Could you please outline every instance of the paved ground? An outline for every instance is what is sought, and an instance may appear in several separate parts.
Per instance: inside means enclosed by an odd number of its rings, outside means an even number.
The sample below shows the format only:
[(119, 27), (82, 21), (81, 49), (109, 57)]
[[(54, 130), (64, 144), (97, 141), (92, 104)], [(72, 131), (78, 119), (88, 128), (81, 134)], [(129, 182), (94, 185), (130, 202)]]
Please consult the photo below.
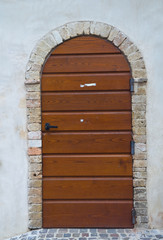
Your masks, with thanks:
[(139, 230), (119, 229), (38, 229), (40, 230), (36, 230), (28, 232), (19, 236), (13, 237), (9, 239), (12, 240), (103, 240), (127, 240), (131, 239), (134, 240), (138, 239), (143, 240), (154, 240), (163, 239), (163, 230)]

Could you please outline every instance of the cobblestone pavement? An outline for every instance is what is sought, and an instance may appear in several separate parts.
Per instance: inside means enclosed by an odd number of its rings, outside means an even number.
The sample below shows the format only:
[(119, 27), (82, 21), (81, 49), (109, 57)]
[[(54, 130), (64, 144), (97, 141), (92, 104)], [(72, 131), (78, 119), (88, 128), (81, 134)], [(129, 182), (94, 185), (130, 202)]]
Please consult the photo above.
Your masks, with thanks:
[(108, 240), (119, 240), (117, 239), (127, 240), (132, 239), (132, 240), (136, 239), (145, 240), (152, 240), (163, 239), (163, 230), (140, 230), (132, 229), (134, 230), (126, 229), (41, 229), (37, 230), (34, 230), (23, 234), (18, 236), (13, 237), (7, 240), (103, 240), (101, 239)]

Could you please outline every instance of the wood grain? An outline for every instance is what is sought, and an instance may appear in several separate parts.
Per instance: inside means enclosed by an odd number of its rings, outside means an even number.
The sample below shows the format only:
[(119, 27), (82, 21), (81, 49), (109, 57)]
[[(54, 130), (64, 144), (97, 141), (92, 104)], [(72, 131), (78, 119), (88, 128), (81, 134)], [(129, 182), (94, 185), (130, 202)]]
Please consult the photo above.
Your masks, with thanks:
[(123, 55), (119, 54), (114, 55), (114, 54), (100, 54), (98, 55), (63, 55), (51, 56), (47, 61), (44, 67), (43, 72), (44, 73), (65, 73), (86, 72), (107, 72), (112, 71), (110, 72), (125, 71), (130, 71), (130, 69), (126, 59), (125, 59)]
[[(131, 212), (133, 204), (132, 161), (130, 143), (132, 139), (131, 108), (130, 80), (131, 76), (130, 67), (126, 58), (116, 46), (106, 40), (93, 36), (80, 36), (64, 42), (55, 48), (45, 64), (43, 69), (41, 82), (42, 136), (43, 174), (43, 227), (66, 227), (123, 228), (133, 228)], [(45, 130), (45, 122), (59, 127), (56, 129)]]
[(58, 113), (59, 112), (51, 113), (46, 113), (46, 112), (42, 114), (42, 130), (45, 131), (45, 125), (46, 123), (50, 123), (52, 125), (56, 125), (59, 127), (56, 129), (52, 128), (48, 130), (49, 132), (66, 131), (86, 131), (111, 130), (131, 130), (131, 112), (126, 112), (121, 112), (77, 112), (79, 113), (74, 112)]
[(87, 93), (83, 92), (81, 93), (77, 92), (79, 93), (42, 93), (42, 111), (69, 111), (74, 110), (78, 111), (83, 110), (87, 111), (88, 110), (120, 110), (131, 110), (131, 96), (130, 92), (91, 92)]
[(124, 154), (119, 155), (101, 154), (102, 155), (97, 154), (93, 155), (92, 154), (88, 155), (83, 154), (81, 155), (65, 155), (59, 154), (61, 155), (47, 155), (43, 156), (43, 176), (132, 176), (132, 159), (131, 155), (122, 155)]
[(78, 228), (83, 227), (106, 228), (131, 228), (133, 227), (131, 219), (131, 212), (133, 205), (132, 201), (43, 201), (43, 228), (58, 227), (74, 227)]
[(132, 178), (95, 178), (97, 177), (82, 178), (76, 177), (78, 178), (65, 178), (67, 177), (59, 178), (60, 177), (54, 178), (44, 178), (43, 181), (43, 199), (71, 199), (69, 200), (78, 199), (93, 199), (91, 200), (100, 199), (111, 199), (109, 200), (116, 199), (128, 199), (126, 200), (132, 199), (132, 195), (133, 191), (132, 186)]
[[(85, 73), (79, 74), (75, 73), (73, 74), (69, 73), (71, 74), (43, 74), (42, 77), (42, 86), (41, 84), (42, 91), (83, 91), (112, 90), (129, 90), (130, 88), (129, 83), (130, 77), (131, 79), (130, 73), (91, 73), (83, 74)], [(93, 83), (93, 86), (89, 85)]]
[(114, 45), (110, 43), (106, 40), (93, 36), (82, 36), (75, 38), (71, 39), (71, 41), (65, 41), (64, 44), (59, 45), (52, 53), (52, 55), (61, 54), (75, 54), (92, 53), (90, 54), (99, 53), (120, 53), (119, 49), (114, 46)]
[(130, 142), (132, 138), (131, 132), (100, 132), (86, 133), (82, 132), (80, 133), (43, 133), (43, 154), (46, 153), (51, 153), (49, 154), (58, 153), (130, 153)]

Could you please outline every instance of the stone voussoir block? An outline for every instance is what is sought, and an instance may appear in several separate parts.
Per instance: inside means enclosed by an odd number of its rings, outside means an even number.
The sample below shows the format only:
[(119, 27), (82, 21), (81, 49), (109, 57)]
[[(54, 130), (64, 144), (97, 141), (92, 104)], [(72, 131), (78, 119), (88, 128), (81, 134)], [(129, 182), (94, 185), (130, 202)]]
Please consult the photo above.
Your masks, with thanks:
[(132, 74), (133, 78), (147, 78), (146, 70), (144, 69), (133, 69)]
[(118, 47), (121, 43), (122, 45), (122, 42), (128, 37), (126, 35), (120, 32), (119, 31), (113, 40), (114, 45)]
[(62, 27), (58, 29), (58, 31), (61, 36), (61, 37), (64, 41), (70, 39), (71, 37), (69, 30), (67, 26), (62, 26)]
[(114, 39), (115, 38), (116, 38), (119, 33), (119, 31), (116, 27), (112, 27), (112, 28), (109, 35), (107, 39), (112, 42)]
[(126, 52), (129, 47), (134, 43), (130, 41), (131, 40), (127, 38), (122, 42), (123, 43), (119, 45), (119, 49), (126, 55)]
[(57, 42), (54, 37), (51, 33), (49, 33), (45, 35), (42, 39), (45, 43), (46, 41), (46, 44), (50, 47), (49, 51), (51, 51), (51, 49), (53, 49), (56, 45), (57, 47)]
[[(112, 27), (110, 25), (98, 22), (96, 24), (95, 22), (94, 30), (94, 34), (98, 36), (101, 36), (103, 38), (107, 38), (110, 32)], [(93, 35), (93, 30), (92, 33)]]

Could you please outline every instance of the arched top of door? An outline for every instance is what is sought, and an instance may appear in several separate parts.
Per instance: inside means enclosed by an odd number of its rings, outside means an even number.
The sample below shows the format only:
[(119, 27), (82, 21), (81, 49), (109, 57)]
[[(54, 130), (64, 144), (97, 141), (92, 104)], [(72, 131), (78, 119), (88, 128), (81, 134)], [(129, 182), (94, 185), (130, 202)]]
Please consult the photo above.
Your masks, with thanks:
[[(62, 51), (62, 43), (67, 40), (74, 38), (74, 42), (79, 41), (74, 37), (81, 36), (95, 36), (99, 38), (99, 43), (103, 39), (112, 44), (106, 44), (107, 48), (111, 47), (109, 51), (113, 51), (122, 52), (126, 57), (130, 65), (132, 76), (135, 80), (137, 82), (147, 81), (147, 76), (144, 61), (141, 53), (134, 43), (130, 41), (128, 37), (118, 29), (112, 26), (105, 23), (98, 22), (84, 21), (78, 22), (72, 22), (59, 27), (51, 31), (44, 36), (36, 45), (31, 54), (27, 65), (26, 74), (26, 79), (25, 84), (29, 84), (40, 83), (42, 70), (45, 63), (51, 53), (53, 54), (55, 49), (55, 54), (57, 54), (57, 51)], [(67, 54), (68, 52), (68, 46), (71, 41), (67, 41)], [(75, 43), (74, 45), (74, 52), (75, 50)], [(97, 47), (98, 52), (99, 47)], [(65, 43), (64, 48), (65, 50)]]

